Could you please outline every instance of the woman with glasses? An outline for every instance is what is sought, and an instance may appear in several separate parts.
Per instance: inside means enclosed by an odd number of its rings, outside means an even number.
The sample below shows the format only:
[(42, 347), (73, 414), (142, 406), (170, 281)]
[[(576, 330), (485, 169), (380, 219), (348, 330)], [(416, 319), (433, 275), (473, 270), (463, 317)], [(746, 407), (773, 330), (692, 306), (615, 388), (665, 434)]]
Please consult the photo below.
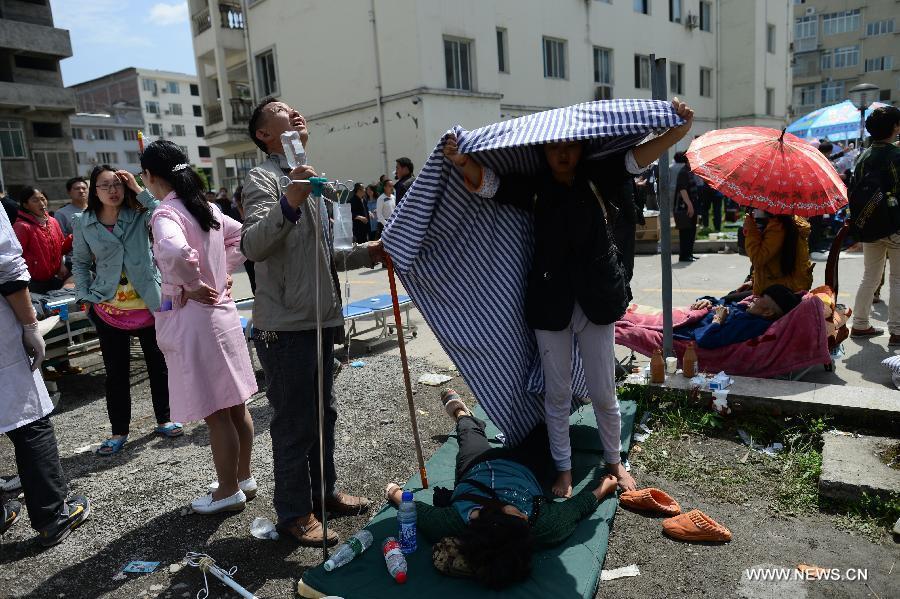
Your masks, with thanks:
[(95, 167), (91, 174), (87, 208), (74, 220), (73, 269), (78, 297), (89, 305), (88, 313), (97, 330), (106, 372), (106, 401), (113, 435), (101, 444), (96, 454), (106, 456), (118, 453), (127, 441), (131, 417), (130, 377), (130, 338), (139, 338), (147, 367), (156, 422), (156, 433), (166, 437), (177, 437), (184, 433), (181, 424), (170, 420), (167, 366), (163, 355), (157, 344), (153, 313), (160, 308), (160, 275), (153, 260), (149, 235), (150, 217), (160, 202), (140, 186), (131, 173), (104, 165)]

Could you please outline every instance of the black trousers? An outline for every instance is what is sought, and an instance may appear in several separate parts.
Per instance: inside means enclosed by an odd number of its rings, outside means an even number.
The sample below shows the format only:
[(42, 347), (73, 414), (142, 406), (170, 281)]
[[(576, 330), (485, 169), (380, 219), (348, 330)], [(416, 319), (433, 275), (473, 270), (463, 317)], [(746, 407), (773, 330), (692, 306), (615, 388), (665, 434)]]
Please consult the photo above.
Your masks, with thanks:
[[(312, 512), (312, 496), (320, 497), (322, 477), (320, 471), (316, 330), (292, 332), (276, 332), (272, 338), (258, 330), (254, 343), (265, 374), (267, 387), (266, 394), (273, 411), (270, 425), (273, 453), (275, 486), (274, 493), (274, 505), (280, 524), (286, 524)], [(324, 435), (324, 473), (326, 496), (334, 493), (336, 481), (334, 455), (337, 412), (332, 391), (333, 347), (335, 329), (323, 329), (322, 341), (325, 408)]]
[(15, 457), (27, 508), (32, 527), (36, 530), (42, 530), (54, 522), (58, 516), (66, 510), (65, 500), (67, 493), (67, 486), (59, 459), (58, 449), (53, 426), (46, 416), (7, 433), (14, 447)]
[(456, 427), (459, 449), (456, 460), (455, 481), (459, 482), (470, 468), (479, 463), (495, 459), (505, 459), (517, 462), (529, 468), (541, 483), (552, 481), (556, 471), (549, 449), (549, 439), (546, 427), (543, 423), (538, 424), (517, 447), (492, 447), (485, 434), (485, 422), (473, 416), (462, 416), (458, 421)]
[(97, 331), (106, 373), (105, 385), (107, 408), (113, 435), (128, 435), (130, 428), (131, 413), (130, 372), (130, 340), (133, 335), (139, 339), (147, 367), (155, 416), (158, 424), (170, 421), (169, 397), (167, 367), (164, 356), (158, 346), (154, 326), (131, 331), (116, 328), (103, 321), (91, 307), (90, 317)]
[(31, 279), (28, 284), (29, 291), (32, 293), (45, 294), (49, 292), (61, 289), (64, 285), (64, 281), (54, 276), (50, 279), (43, 281), (38, 281), (34, 279)]
[(687, 261), (692, 260), (697, 228), (696, 224), (692, 227), (683, 229), (679, 227), (679, 261)]

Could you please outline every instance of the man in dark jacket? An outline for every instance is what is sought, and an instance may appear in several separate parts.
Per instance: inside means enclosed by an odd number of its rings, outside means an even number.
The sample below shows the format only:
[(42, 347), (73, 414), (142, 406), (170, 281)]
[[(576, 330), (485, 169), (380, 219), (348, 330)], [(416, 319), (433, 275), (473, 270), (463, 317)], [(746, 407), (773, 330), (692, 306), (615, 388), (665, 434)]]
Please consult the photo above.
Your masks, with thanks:
[(396, 200), (396, 207), (400, 205), (404, 198), (406, 193), (412, 185), (415, 179), (413, 175), (414, 167), (412, 161), (406, 157), (402, 157), (396, 160), (395, 172), (396, 176), (395, 190)]

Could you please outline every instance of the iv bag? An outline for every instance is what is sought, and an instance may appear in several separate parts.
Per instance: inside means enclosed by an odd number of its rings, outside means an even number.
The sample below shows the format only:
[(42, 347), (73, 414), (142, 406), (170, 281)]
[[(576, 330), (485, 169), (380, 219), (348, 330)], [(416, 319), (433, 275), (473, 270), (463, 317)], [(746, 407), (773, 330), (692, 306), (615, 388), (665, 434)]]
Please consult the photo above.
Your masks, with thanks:
[(353, 220), (350, 203), (333, 203), (333, 231), (334, 247), (337, 249), (351, 249), (353, 242), (352, 224)]
[(306, 153), (298, 132), (296, 131), (287, 131), (281, 134), (281, 141), (287, 162), (292, 169), (300, 165), (306, 164)]

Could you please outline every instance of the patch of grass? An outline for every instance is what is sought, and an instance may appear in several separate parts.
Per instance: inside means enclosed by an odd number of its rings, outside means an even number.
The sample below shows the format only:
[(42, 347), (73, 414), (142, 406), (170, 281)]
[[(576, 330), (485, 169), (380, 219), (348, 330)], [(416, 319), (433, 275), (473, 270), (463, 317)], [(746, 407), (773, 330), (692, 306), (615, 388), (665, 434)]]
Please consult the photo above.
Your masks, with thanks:
[(723, 420), (721, 416), (703, 406), (688, 394), (672, 390), (665, 390), (657, 394), (651, 394), (647, 387), (632, 385), (625, 385), (619, 391), (618, 395), (621, 400), (631, 400), (636, 402), (638, 407), (636, 417), (638, 423), (649, 410), (654, 416), (652, 427), (661, 433), (671, 435), (692, 434), (706, 434), (723, 427)]
[(836, 516), (839, 527), (845, 531), (863, 534), (876, 541), (883, 539), (885, 532), (890, 530), (900, 515), (900, 493), (893, 493), (886, 495), (874, 495), (863, 493), (859, 499), (850, 503), (827, 500), (823, 501), (823, 509)]
[(801, 450), (795, 449), (789, 449), (779, 457), (781, 467), (780, 472), (776, 478), (776, 498), (778, 506), (781, 510), (797, 512), (811, 512), (819, 509), (819, 501), (818, 482), (821, 471), (822, 459), (821, 452), (814, 449)]

